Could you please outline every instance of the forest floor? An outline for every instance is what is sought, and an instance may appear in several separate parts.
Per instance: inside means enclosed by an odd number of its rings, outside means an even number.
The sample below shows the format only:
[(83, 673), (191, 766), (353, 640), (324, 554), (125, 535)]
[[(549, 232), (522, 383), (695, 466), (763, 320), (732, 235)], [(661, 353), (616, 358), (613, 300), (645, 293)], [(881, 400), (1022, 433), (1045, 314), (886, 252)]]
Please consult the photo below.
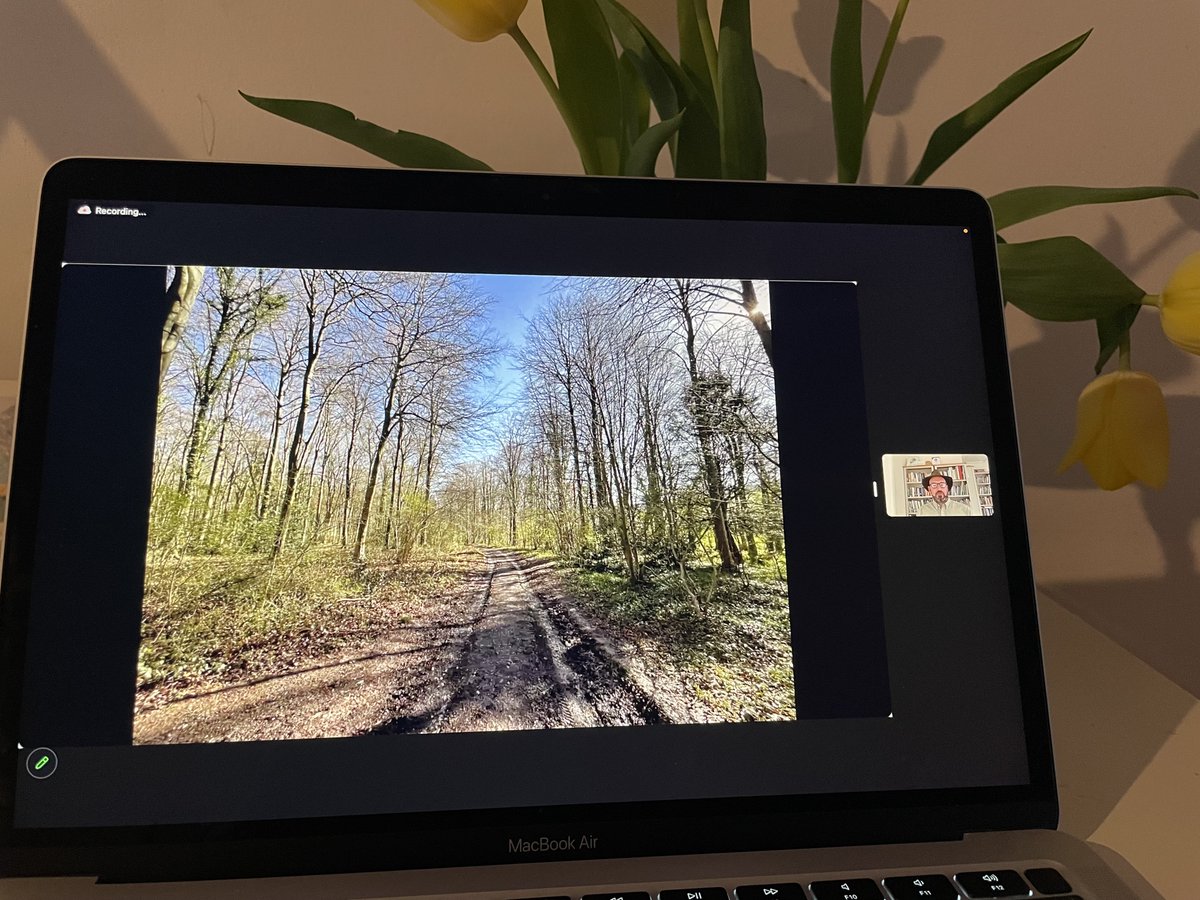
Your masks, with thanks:
[[(738, 720), (742, 718), (786, 718), (787, 699), (764, 704), (753, 699), (763, 693), (780, 694), (759, 677), (742, 684), (741, 673), (690, 665), (671, 658), (679, 648), (668, 639), (679, 629), (659, 624), (644, 633), (604, 611), (595, 583), (582, 582), (573, 570), (558, 571), (552, 561), (513, 549), (459, 553), (454, 584), (426, 594), (384, 595), (369, 602), (377, 624), (365, 623), (359, 638), (333, 650), (290, 646), (270, 648), (248, 667), (203, 678), (144, 687), (138, 695), (134, 727), (134, 743), (176, 743), (307, 738), (422, 732), (448, 732)], [(747, 658), (747, 668), (761, 667), (761, 660)]]

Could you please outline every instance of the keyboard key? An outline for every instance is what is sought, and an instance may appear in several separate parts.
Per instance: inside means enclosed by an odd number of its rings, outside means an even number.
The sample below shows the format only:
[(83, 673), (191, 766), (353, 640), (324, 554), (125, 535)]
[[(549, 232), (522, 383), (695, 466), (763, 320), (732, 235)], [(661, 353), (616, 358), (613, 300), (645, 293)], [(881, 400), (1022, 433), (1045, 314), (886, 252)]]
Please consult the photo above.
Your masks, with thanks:
[(1067, 880), (1055, 869), (1047, 867), (1030, 869), (1025, 871), (1025, 876), (1038, 892), (1044, 894), (1069, 894), (1072, 889)]
[(1000, 898), (1019, 897), (1029, 897), (1033, 893), (1017, 872), (1012, 870), (993, 870), (962, 873), (956, 875), (955, 879), (969, 898), (979, 898), (996, 897)]
[(816, 900), (884, 900), (882, 891), (873, 880), (860, 878), (837, 881), (830, 881), (814, 882), (808, 886)]
[(650, 900), (650, 895), (646, 892), (618, 892), (606, 893), (584, 895), (580, 900)]
[(808, 900), (800, 884), (793, 883), (781, 883), (762, 885), (740, 886), (735, 889), (735, 900)]
[(945, 876), (934, 874), (917, 876), (889, 877), (884, 879), (883, 884), (896, 900), (960, 900), (960, 893)]
[(707, 887), (703, 888), (694, 888), (682, 890), (667, 890), (659, 892), (659, 900), (728, 900), (728, 895), (724, 888), (716, 887)]

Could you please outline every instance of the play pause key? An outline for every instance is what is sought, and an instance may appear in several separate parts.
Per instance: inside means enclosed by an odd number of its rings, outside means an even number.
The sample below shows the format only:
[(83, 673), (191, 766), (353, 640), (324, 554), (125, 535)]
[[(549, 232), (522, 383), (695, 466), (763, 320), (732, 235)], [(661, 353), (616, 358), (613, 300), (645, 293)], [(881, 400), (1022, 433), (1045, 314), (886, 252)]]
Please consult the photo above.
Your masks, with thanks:
[(681, 890), (664, 890), (659, 893), (659, 900), (728, 900), (728, 895), (724, 888), (716, 887), (706, 887), (702, 888), (693, 888)]

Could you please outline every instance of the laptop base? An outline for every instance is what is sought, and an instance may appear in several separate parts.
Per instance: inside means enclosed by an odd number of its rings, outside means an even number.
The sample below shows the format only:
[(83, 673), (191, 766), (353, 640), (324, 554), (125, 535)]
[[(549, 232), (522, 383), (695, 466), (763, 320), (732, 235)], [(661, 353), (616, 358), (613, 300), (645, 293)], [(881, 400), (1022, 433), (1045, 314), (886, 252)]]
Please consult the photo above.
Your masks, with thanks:
[[(704, 889), (723, 888), (732, 899), (738, 887), (799, 884), (807, 889), (811, 882), (858, 879), (880, 880), (937, 873), (950, 878), (967, 871), (1002, 869), (1024, 872), (1032, 868), (1055, 868), (1069, 882), (1072, 894), (1090, 900), (1164, 900), (1118, 853), (1058, 831), (1034, 830), (969, 835), (959, 842), (611, 860), (525, 864), (509, 866), (239, 880), (126, 885), (98, 884), (81, 878), (15, 879), (3, 883), (4, 895), (12, 900), (51, 900), (68, 897), (155, 898), (210, 898), (251, 895), (263, 898), (331, 898), (431, 900), (516, 900), (520, 898), (576, 898), (599, 894), (614, 897), (644, 892), (655, 898), (663, 891), (679, 890), (700, 894)], [(1033, 897), (1069, 896), (1036, 892)]]

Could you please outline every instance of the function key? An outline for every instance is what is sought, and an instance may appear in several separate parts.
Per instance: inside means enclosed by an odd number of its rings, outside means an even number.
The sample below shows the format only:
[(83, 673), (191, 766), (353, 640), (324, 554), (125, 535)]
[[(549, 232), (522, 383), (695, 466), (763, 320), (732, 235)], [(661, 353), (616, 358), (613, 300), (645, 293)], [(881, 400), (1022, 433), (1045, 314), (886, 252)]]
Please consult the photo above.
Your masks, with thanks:
[(938, 874), (915, 876), (891, 877), (884, 879), (883, 884), (896, 900), (961, 900), (958, 891), (946, 877)]
[(650, 900), (650, 895), (646, 892), (607, 892), (605, 893), (600, 893), (585, 895), (580, 900)]
[(884, 900), (882, 892), (877, 884), (871, 879), (864, 879), (860, 878), (835, 881), (824, 881), (811, 883), (809, 888), (816, 900)]
[(961, 873), (954, 877), (969, 898), (978, 898), (995, 897), (1002, 898), (1031, 896), (1032, 892), (1016, 871), (1010, 870), (992, 870)]
[(1072, 888), (1068, 881), (1054, 868), (1046, 867), (1042, 868), (1034, 868), (1026, 870), (1024, 874), (1029, 881), (1038, 892), (1044, 894), (1066, 894), (1071, 892)]
[(664, 890), (659, 893), (659, 900), (728, 900), (728, 895), (724, 888), (718, 887), (707, 887), (703, 888), (693, 888), (682, 890)]
[(775, 884), (743, 886), (737, 887), (734, 893), (736, 900), (808, 900), (800, 884), (793, 883)]

